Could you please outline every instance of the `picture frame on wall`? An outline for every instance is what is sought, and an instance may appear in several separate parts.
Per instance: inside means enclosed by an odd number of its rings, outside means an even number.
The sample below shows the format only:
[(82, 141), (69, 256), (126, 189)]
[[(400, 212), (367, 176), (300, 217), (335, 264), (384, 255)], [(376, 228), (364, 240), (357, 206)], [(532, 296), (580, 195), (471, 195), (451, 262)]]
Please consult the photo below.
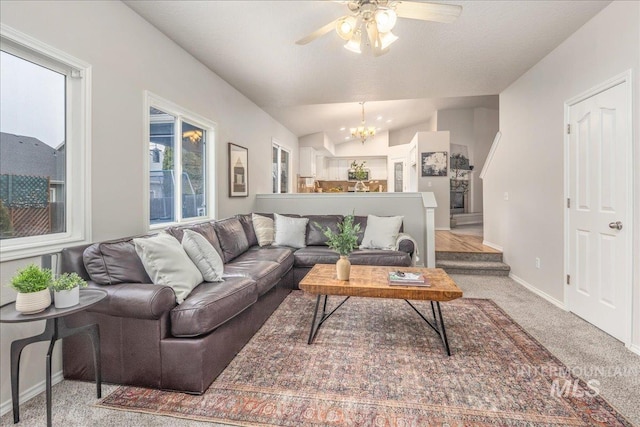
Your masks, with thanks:
[(441, 152), (425, 152), (421, 153), (421, 171), (422, 169), (421, 177), (440, 176), (444, 177), (448, 176), (448, 154), (445, 150)]
[(229, 186), (229, 197), (246, 197), (249, 195), (248, 190), (248, 149), (230, 142), (229, 141), (228, 145), (229, 157), (228, 155)]

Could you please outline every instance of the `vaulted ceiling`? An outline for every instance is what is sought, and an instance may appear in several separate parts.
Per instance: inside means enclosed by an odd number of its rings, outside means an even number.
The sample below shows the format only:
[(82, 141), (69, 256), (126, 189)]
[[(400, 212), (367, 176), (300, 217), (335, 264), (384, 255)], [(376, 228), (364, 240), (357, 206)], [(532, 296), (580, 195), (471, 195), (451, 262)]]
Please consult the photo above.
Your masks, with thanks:
[(360, 121), (359, 102), (366, 101), (366, 120), (383, 130), (400, 128), (425, 121), (438, 109), (484, 106), (497, 108), (497, 95), (607, 5), (610, 1), (543, 1), (441, 1), (463, 6), (462, 15), (451, 25), (400, 18), (393, 31), (399, 38), (385, 55), (376, 58), (367, 53), (355, 54), (343, 48), (344, 41), (333, 31), (305, 46), (296, 45), (295, 41), (333, 20), (348, 13), (345, 2), (313, 1), (132, 1), (125, 3), (217, 74), (299, 136), (324, 131), (337, 143), (344, 141), (345, 132), (338, 129), (357, 125)]

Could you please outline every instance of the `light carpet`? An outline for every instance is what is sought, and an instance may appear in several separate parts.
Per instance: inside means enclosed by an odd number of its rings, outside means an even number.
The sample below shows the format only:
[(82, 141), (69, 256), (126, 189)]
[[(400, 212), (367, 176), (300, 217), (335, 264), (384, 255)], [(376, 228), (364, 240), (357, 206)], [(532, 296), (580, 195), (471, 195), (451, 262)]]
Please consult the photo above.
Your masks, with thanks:
[[(562, 425), (631, 425), (600, 397), (593, 386), (575, 378), (562, 364), (491, 301), (479, 299), (464, 299), (442, 304), (453, 356), (447, 357), (439, 339), (403, 301), (360, 298), (352, 298), (322, 327), (313, 345), (305, 344), (315, 297), (294, 291), (207, 391), (204, 395), (198, 396), (132, 387), (121, 387), (101, 401), (100, 407), (238, 425), (315, 426), (370, 425)], [(429, 303), (418, 303), (425, 313)]]

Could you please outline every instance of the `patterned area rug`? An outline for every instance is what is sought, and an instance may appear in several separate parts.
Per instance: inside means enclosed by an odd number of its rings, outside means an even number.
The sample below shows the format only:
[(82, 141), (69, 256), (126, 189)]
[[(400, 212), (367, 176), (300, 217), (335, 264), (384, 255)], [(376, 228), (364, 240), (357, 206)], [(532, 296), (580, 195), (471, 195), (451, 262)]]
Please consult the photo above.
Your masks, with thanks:
[[(352, 298), (323, 325), (312, 345), (306, 344), (315, 297), (295, 291), (283, 303), (262, 328), (202, 396), (123, 386), (101, 401), (101, 407), (237, 425), (294, 426), (399, 426), (457, 425), (544, 426), (627, 426), (631, 425), (597, 394), (597, 389), (571, 376), (562, 364), (490, 300), (463, 299), (441, 304), (453, 356), (447, 357), (440, 339), (403, 300)], [(416, 306), (428, 314), (429, 304), (420, 301)], [(336, 304), (339, 296), (328, 300)]]

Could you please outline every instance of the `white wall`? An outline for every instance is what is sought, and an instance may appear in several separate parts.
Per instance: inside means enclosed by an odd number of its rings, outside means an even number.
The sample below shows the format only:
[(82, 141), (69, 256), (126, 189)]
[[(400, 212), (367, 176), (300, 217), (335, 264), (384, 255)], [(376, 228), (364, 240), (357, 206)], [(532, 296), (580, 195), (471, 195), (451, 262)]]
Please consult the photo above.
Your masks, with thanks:
[(389, 133), (389, 146), (392, 146), (408, 144), (413, 138), (417, 132), (421, 132), (436, 131), (437, 115), (437, 111), (433, 117), (424, 122), (403, 128), (391, 130)]
[[(218, 218), (252, 210), (253, 197), (228, 199), (227, 156), (227, 141), (249, 148), (249, 194), (271, 192), (271, 162), (271, 141), (273, 136), (292, 151), (292, 159), (298, 159), (296, 136), (170, 40), (121, 2), (107, 1), (73, 2), (16, 2), (3, 0), (0, 4), (0, 18), (2, 23), (87, 62), (93, 66), (92, 106), (92, 160), (90, 165), (92, 188), (92, 236), (95, 241), (142, 233), (147, 230), (143, 213), (143, 199), (149, 195), (143, 186), (142, 165), (144, 160), (143, 121), (143, 91), (147, 90), (217, 123), (216, 154), (217, 203)], [(1, 379), (0, 400), (5, 405), (10, 398), (9, 373), (9, 344), (17, 335), (26, 336), (33, 334), (37, 326), (9, 326), (2, 324), (0, 364)], [(22, 365), (21, 390), (26, 390), (44, 379), (44, 349), (28, 347), (23, 354)], [(3, 285), (24, 261), (1, 263)], [(2, 304), (14, 300), (14, 293), (2, 288)], [(54, 372), (61, 369), (57, 352)], [(298, 164), (294, 162), (292, 177), (296, 174)]]
[(482, 169), (493, 140), (498, 129), (498, 110), (481, 108), (438, 110), (437, 119), (437, 131), (449, 130), (451, 135), (451, 144), (463, 145), (467, 147), (470, 163), (475, 169), (470, 175), (471, 185), (469, 195), (469, 201), (468, 212), (483, 212), (482, 182), (479, 178), (479, 174)]
[[(631, 68), (633, 77), (634, 177), (634, 259), (638, 261), (640, 254), (640, 145), (638, 122), (640, 107), (640, 2), (617, 1), (612, 3), (500, 94), (500, 128), (502, 140), (484, 180), (485, 239), (504, 248), (506, 262), (511, 265), (513, 274), (536, 289), (559, 302), (564, 302), (563, 257), (565, 204), (563, 191), (564, 102), (573, 97)], [(640, 352), (640, 263), (636, 262), (634, 268), (634, 320), (633, 343)], [(541, 257), (541, 269), (535, 269), (535, 257)], [(509, 192), (509, 202), (503, 199), (504, 192)]]
[(449, 131), (437, 132), (420, 132), (416, 134), (412, 142), (417, 141), (417, 157), (418, 192), (433, 192), (438, 206), (435, 210), (435, 225), (436, 229), (450, 229), (450, 186), (449, 173), (445, 176), (441, 177), (437, 176), (426, 177), (422, 177), (421, 172), (421, 153), (428, 152), (437, 152), (441, 151), (450, 152), (450, 135)]

